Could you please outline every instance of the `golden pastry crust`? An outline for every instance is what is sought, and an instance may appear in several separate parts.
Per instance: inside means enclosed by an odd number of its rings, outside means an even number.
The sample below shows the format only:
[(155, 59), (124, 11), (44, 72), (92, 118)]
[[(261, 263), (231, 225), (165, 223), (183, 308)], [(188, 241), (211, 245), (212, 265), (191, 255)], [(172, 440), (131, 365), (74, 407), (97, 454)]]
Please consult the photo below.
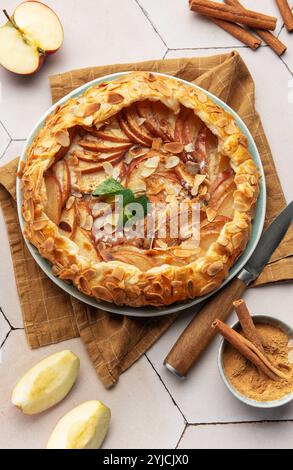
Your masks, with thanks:
[[(201, 296), (215, 290), (228, 275), (228, 271), (243, 251), (250, 237), (251, 223), (259, 191), (259, 176), (257, 168), (248, 150), (247, 140), (236, 125), (233, 117), (209, 99), (203, 91), (173, 79), (147, 72), (135, 72), (123, 76), (117, 80), (91, 87), (81, 97), (70, 99), (49, 116), (28, 150), (25, 167), (22, 173), (23, 197), (22, 215), (25, 221), (24, 235), (52, 265), (53, 273), (61, 279), (70, 281), (82, 292), (97, 299), (135, 307), (151, 305), (159, 307)], [(232, 220), (224, 224), (216, 241), (210, 245), (205, 255), (186, 265), (178, 266), (165, 264), (143, 272), (133, 265), (118, 261), (98, 262), (90, 256), (84, 256), (76, 243), (60, 233), (57, 225), (48, 218), (45, 211), (47, 196), (44, 174), (56, 161), (64, 156), (69, 147), (74, 128), (78, 126), (89, 127), (105, 121), (133, 103), (144, 100), (159, 101), (172, 110), (175, 115), (179, 113), (181, 105), (192, 110), (218, 139), (218, 151), (229, 159), (230, 165), (235, 172), (234, 211)], [(213, 212), (211, 208), (208, 217), (213, 218)]]

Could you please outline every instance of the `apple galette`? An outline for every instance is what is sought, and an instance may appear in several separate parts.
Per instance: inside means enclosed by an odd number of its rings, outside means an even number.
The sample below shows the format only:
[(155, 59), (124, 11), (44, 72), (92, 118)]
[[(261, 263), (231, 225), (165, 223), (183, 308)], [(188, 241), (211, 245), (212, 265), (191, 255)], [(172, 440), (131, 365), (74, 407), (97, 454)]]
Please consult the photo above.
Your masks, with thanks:
[(52, 265), (54, 275), (71, 282), (82, 292), (97, 299), (136, 307), (145, 305), (162, 306), (200, 296), (216, 289), (227, 276), (229, 269), (243, 251), (250, 236), (251, 222), (259, 191), (259, 177), (257, 168), (248, 150), (247, 140), (235, 123), (234, 118), (217, 105), (201, 90), (172, 78), (147, 72), (133, 72), (112, 81), (92, 86), (81, 96), (69, 100), (49, 116), (28, 150), (26, 162), (20, 169), (23, 188), (23, 217), (25, 221), (24, 235)]

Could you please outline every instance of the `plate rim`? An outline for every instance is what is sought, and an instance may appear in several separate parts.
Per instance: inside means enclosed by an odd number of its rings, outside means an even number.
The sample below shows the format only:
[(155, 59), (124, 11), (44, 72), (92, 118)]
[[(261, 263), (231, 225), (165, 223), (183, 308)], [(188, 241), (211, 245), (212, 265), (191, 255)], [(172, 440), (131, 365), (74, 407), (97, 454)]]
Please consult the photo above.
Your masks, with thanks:
[[(255, 160), (261, 177), (260, 182), (260, 193), (256, 205), (255, 216), (252, 223), (252, 231), (256, 231), (254, 241), (250, 239), (244, 251), (238, 260), (231, 268), (228, 276), (217, 289), (203, 296), (194, 299), (172, 304), (165, 307), (155, 307), (151, 306), (139, 307), (121, 306), (103, 301), (100, 302), (93, 298), (84, 294), (73, 285), (61, 280), (53, 275), (50, 263), (41, 256), (38, 251), (23, 235), (24, 221), (21, 211), (22, 199), (21, 181), (18, 177), (16, 181), (16, 189), (17, 211), (21, 231), (27, 247), (37, 264), (50, 279), (60, 288), (73, 297), (93, 307), (99, 308), (112, 313), (137, 317), (152, 317), (161, 316), (185, 310), (198, 304), (204, 301), (217, 292), (235, 277), (247, 262), (254, 251), (260, 238), (263, 228), (266, 210), (266, 183), (264, 171), (260, 156), (255, 142), (248, 128), (240, 116), (227, 104), (215, 95), (207, 90), (197, 85), (180, 78), (158, 72), (151, 72), (157, 75), (167, 77), (183, 83), (187, 85), (203, 91), (219, 106), (231, 114), (232, 114), (237, 123), (248, 139), (253, 159)], [(18, 165), (26, 159), (26, 152), (33, 139), (49, 115), (53, 113), (56, 108), (96, 84), (106, 81), (111, 81), (124, 75), (132, 73), (134, 71), (123, 71), (99, 77), (88, 82), (73, 90), (48, 108), (46, 112), (42, 114), (25, 141)], [(256, 220), (256, 213), (259, 220), (257, 226), (253, 225)]]

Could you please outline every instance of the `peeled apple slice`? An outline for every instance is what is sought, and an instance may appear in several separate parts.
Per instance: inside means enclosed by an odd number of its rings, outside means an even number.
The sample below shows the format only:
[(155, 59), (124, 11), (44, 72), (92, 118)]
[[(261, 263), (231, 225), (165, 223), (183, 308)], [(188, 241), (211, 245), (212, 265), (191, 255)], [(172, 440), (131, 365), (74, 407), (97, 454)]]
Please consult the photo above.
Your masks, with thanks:
[(50, 437), (47, 445), (47, 449), (99, 449), (108, 431), (111, 415), (109, 408), (99, 401), (95, 400), (91, 400), (83, 403), (72, 410), (59, 420)]
[(65, 350), (51, 355), (40, 362), (30, 369), (20, 380), (15, 387), (12, 394), (12, 403), (23, 411), (23, 413), (30, 415), (39, 413), (51, 407), (62, 400), (69, 392), (76, 380), (79, 371), (80, 361), (78, 357), (72, 352), (68, 350)]

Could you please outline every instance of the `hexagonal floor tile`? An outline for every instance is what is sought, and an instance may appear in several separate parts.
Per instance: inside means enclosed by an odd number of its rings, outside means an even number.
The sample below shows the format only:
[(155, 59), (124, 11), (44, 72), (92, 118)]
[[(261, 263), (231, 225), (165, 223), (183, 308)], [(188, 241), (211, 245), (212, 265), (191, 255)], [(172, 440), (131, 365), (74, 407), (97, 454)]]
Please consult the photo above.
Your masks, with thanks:
[[(0, 370), (2, 379), (0, 400), (1, 414), (5, 427), (0, 429), (0, 448), (44, 448), (51, 432), (57, 421), (71, 409), (84, 401), (91, 399), (99, 399), (110, 407), (112, 415), (111, 426), (103, 447), (108, 449), (115, 448), (175, 448), (184, 428), (183, 418), (177, 409), (148, 361), (143, 357), (122, 376), (117, 386), (108, 391), (101, 384), (79, 338), (35, 350), (29, 350), (23, 331), (13, 331), (4, 345)], [(39, 415), (33, 416), (25, 416), (10, 403), (10, 399), (12, 388), (26, 370), (46, 356), (62, 349), (71, 349), (80, 357), (81, 363), (80, 373), (77, 382), (68, 396), (60, 403), (51, 409)]]
[[(158, 1), (138, 0), (138, 1), (145, 11), (150, 20), (158, 31), (170, 49), (186, 48), (223, 47), (236, 47), (242, 44), (238, 41), (206, 18), (190, 11), (186, 0), (162, 0)], [(251, 9), (279, 17), (276, 32), (280, 30), (282, 23), (278, 10), (274, 2), (264, 2), (261, 0), (245, 0), (245, 6)]]
[(117, 0), (83, 0), (83, 2), (70, 2), (70, 7), (67, 1), (50, 0), (50, 5), (60, 17), (64, 27), (65, 37), (63, 46), (57, 53), (48, 57), (45, 64), (40, 71), (34, 75), (25, 77), (14, 75), (1, 68), (0, 73), (0, 82), (2, 86), (2, 101), (0, 109), (0, 118), (14, 139), (25, 139), (42, 114), (47, 110), (51, 103), (48, 75), (60, 73), (68, 70), (95, 65), (110, 64), (146, 60), (156, 58), (161, 58), (167, 49), (137, 4), (134, 0), (123, 0), (123, 7), (117, 4)]
[(200, 426), (189, 426), (186, 430), (182, 438), (178, 447), (180, 449), (210, 449), (212, 448), (223, 449), (287, 449), (292, 448), (292, 440), (293, 422), (263, 422), (265, 423), (233, 424)]

